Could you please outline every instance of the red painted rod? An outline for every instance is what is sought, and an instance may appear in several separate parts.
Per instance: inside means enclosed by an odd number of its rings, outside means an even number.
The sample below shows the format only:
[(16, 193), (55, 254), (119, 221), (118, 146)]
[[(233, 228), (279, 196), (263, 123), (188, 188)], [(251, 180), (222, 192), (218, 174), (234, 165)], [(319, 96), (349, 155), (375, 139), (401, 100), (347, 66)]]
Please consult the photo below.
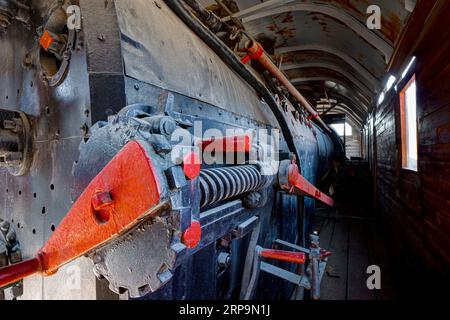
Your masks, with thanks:
[(216, 137), (199, 141), (198, 145), (199, 144), (202, 150), (204, 150), (209, 146), (214, 147), (214, 151), (218, 152), (229, 153), (229, 152), (234, 153), (250, 153), (251, 150), (252, 138), (248, 133), (244, 135), (240, 135), (220, 137)]
[(12, 265), (0, 269), (0, 288), (4, 287), (17, 282), (24, 278), (40, 272), (42, 268), (41, 261), (39, 257), (35, 257), (35, 258), (28, 260)]
[(301, 252), (294, 252), (278, 250), (263, 249), (260, 254), (261, 257), (267, 258), (269, 259), (282, 261), (291, 262), (299, 264), (304, 264), (306, 260), (306, 256), (305, 253)]
[(297, 193), (305, 194), (318, 200), (326, 204), (331, 207), (337, 207), (340, 205), (327, 195), (323, 193), (313, 185), (301, 175), (297, 165), (291, 164), (289, 167), (288, 178), (290, 186), (293, 188), (293, 191), (297, 191)]
[(252, 41), (248, 41), (246, 44), (246, 48), (249, 54), (241, 60), (245, 64), (251, 59), (257, 60), (276, 78), (277, 78), (295, 99), (303, 105), (307, 110), (310, 114), (310, 119), (315, 119), (322, 128), (327, 132), (331, 132), (330, 128), (324, 123), (317, 112), (311, 105), (278, 68), (265, 53), (262, 47), (258, 42)]

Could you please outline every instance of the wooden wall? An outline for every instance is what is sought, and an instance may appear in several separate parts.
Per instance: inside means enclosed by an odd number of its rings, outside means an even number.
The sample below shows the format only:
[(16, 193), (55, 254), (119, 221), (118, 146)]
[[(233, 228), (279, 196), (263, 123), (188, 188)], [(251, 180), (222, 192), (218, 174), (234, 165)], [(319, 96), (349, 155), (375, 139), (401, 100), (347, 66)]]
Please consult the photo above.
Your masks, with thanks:
[[(367, 124), (364, 130), (366, 135), (373, 134), (370, 138), (366, 136), (364, 140), (373, 142), (373, 151), (368, 150), (364, 152), (370, 159), (373, 171), (376, 193), (375, 198), (376, 212), (381, 221), (392, 248), (396, 263), (401, 266), (406, 276), (410, 274), (416, 277), (423, 271), (423, 281), (430, 281), (426, 277), (443, 276), (448, 277), (450, 273), (450, 29), (449, 25), (450, 11), (450, 0), (420, 0), (404, 35), (400, 41), (390, 72), (399, 78), (405, 66), (414, 55), (418, 59), (408, 76), (398, 85), (397, 90), (391, 89), (384, 102), (372, 112), (373, 124)], [(399, 111), (399, 94), (405, 84), (414, 73), (416, 74), (419, 142), (419, 164), (418, 173), (402, 169), (401, 156), (401, 137)], [(415, 282), (420, 279), (410, 279)]]

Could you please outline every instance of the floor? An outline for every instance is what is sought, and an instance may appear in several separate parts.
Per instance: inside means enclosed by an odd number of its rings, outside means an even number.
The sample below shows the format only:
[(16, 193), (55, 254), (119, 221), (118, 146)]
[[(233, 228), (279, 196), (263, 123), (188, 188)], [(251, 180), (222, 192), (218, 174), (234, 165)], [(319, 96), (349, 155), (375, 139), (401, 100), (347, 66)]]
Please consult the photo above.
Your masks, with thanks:
[[(387, 245), (374, 220), (364, 215), (364, 211), (356, 213), (349, 210), (336, 210), (318, 207), (315, 221), (316, 229), (320, 231), (321, 247), (334, 253), (329, 259), (328, 266), (322, 282), (322, 300), (386, 300), (399, 298), (399, 291), (395, 279), (393, 266), (390, 262)], [(366, 274), (367, 266), (376, 265), (381, 268), (381, 290), (369, 290), (366, 283), (371, 274)]]

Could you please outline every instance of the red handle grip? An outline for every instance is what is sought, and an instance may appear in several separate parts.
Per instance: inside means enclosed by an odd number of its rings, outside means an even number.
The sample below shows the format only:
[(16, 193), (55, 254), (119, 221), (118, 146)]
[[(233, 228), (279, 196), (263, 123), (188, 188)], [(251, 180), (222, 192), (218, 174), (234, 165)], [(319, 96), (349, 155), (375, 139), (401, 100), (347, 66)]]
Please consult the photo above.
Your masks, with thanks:
[(306, 260), (306, 256), (305, 253), (301, 252), (295, 252), (276, 250), (263, 249), (260, 254), (261, 256), (262, 257), (275, 260), (291, 262), (299, 264), (304, 264)]
[(41, 261), (37, 256), (35, 258), (15, 264), (5, 267), (0, 269), (0, 288), (14, 283), (19, 281), (40, 271), (41, 271)]

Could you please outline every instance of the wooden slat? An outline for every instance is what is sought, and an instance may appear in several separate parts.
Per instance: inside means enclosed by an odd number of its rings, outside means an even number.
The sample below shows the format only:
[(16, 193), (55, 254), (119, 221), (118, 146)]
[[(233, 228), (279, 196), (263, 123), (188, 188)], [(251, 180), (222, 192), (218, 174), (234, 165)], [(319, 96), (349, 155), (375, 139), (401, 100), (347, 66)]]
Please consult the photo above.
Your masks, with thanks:
[(332, 236), (330, 240), (330, 244), (328, 248), (333, 254), (329, 259), (328, 267), (328, 271), (325, 275), (322, 282), (322, 300), (345, 300), (347, 297), (347, 275), (348, 253), (347, 247), (348, 235), (348, 229), (346, 224), (341, 220), (332, 219), (330, 224), (332, 227)]

